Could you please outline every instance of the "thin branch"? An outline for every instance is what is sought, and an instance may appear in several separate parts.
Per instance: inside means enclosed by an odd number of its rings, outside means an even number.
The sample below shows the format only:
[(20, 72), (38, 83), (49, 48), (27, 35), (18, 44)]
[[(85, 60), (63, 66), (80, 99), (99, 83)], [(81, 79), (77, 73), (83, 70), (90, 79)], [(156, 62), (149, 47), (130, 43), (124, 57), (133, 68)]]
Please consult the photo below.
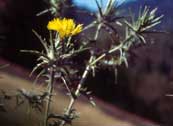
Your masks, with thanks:
[[(75, 92), (75, 96), (78, 97), (80, 93), (80, 91), (84, 83), (88, 76), (89, 72), (91, 68), (91, 65), (90, 64), (93, 60), (94, 56), (91, 56), (89, 60), (89, 62), (87, 66), (86, 67), (81, 79)], [(72, 96), (69, 104), (65, 113), (65, 115), (69, 115), (72, 108), (74, 104), (75, 100)], [(66, 122), (64, 121), (62, 121), (60, 125), (60, 126), (64, 126)]]
[(38, 56), (42, 56), (48, 60), (50, 60), (50, 58), (46, 55), (45, 54), (40, 52), (36, 50), (20, 50), (20, 52), (26, 53), (30, 53), (35, 55)]
[(47, 126), (48, 122), (48, 118), (50, 110), (50, 105), (53, 91), (54, 79), (54, 74), (55, 76), (54, 70), (51, 66), (50, 71), (49, 84), (48, 83), (49, 88), (48, 86), (49, 89), (48, 90), (49, 96), (48, 94), (48, 99), (46, 103), (45, 114), (44, 122), (44, 126)]
[(73, 94), (70, 89), (64, 77), (61, 77), (62, 80), (68, 92), (69, 94), (70, 92), (70, 96), (73, 97)]
[(48, 47), (45, 40), (43, 40), (39, 34), (34, 30), (32, 30), (32, 31), (40, 41), (44, 48), (47, 54), (49, 53), (48, 48)]

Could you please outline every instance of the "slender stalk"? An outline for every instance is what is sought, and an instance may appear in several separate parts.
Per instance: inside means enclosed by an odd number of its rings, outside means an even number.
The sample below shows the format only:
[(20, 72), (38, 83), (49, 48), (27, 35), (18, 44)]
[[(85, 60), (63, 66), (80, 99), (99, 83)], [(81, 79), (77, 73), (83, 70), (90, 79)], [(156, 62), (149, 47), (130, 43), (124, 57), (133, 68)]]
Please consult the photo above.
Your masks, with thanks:
[[(84, 71), (81, 79), (75, 92), (75, 96), (78, 97), (80, 93), (80, 91), (84, 83), (87, 78), (92, 65), (95, 65), (93, 64), (92, 63), (94, 59), (94, 57), (95, 56), (91, 55), (87, 66), (86, 65), (85, 71)], [(65, 115), (69, 115), (72, 108), (75, 102), (75, 100), (78, 98), (71, 97), (70, 102), (65, 113)], [(98, 24), (94, 38), (94, 40), (97, 40), (99, 36), (100, 31), (102, 27), (102, 23), (101, 23), (99, 24)], [(66, 122), (64, 121), (62, 121), (60, 125), (60, 126), (64, 126)]]
[(116, 1), (117, 0), (109, 0), (107, 3), (106, 7), (103, 14), (106, 15), (108, 15), (110, 12)]
[(102, 23), (99, 23), (97, 27), (96, 32), (94, 38), (94, 40), (97, 40), (101, 29), (102, 27)]
[(131, 35), (125, 39), (122, 43), (115, 47), (109, 50), (108, 53), (104, 53), (102, 54), (94, 60), (91, 64), (92, 65), (96, 64), (96, 63), (102, 59), (108, 55), (106, 54), (110, 54), (116, 51), (121, 49), (122, 47), (123, 49), (124, 44), (130, 41), (131, 41), (131, 40), (133, 37), (133, 35)]
[(48, 122), (46, 121), (48, 121), (48, 117), (50, 109), (50, 105), (52, 96), (54, 81), (54, 71), (52, 67), (50, 69), (50, 75), (48, 87), (48, 92), (49, 94), (48, 99), (46, 103), (45, 112), (44, 122), (44, 126), (47, 126)]
[[(91, 64), (90, 66), (90, 64), (93, 60), (94, 56), (91, 56), (89, 60), (89, 62), (87, 66), (86, 67), (81, 79), (75, 92), (75, 96), (77, 96), (78, 97), (80, 93), (80, 91), (84, 83), (88, 76), (90, 69)], [(75, 97), (71, 97), (70, 102), (65, 113), (65, 115), (69, 115), (72, 108), (74, 104), (76, 99), (73, 98)], [(60, 126), (64, 126), (66, 122), (64, 121), (62, 121), (60, 125)]]
[(64, 77), (61, 77), (62, 80), (67, 90), (70, 94), (70, 96), (73, 96), (72, 92), (69, 87)]

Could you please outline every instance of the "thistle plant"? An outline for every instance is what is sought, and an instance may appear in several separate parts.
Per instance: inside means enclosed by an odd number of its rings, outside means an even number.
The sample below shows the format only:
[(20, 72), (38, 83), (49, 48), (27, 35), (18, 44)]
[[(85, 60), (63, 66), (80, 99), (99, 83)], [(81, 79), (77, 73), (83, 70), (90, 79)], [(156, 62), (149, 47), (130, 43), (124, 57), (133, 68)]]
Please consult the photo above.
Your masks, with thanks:
[[(117, 21), (119, 20), (117, 19), (121, 19), (125, 17), (121, 16), (123, 17), (118, 17), (115, 15), (116, 9), (115, 5), (116, 1), (117, 0), (108, 0), (107, 4), (105, 8), (99, 4), (98, 0), (95, 0), (95, 2), (98, 8), (98, 13), (94, 14), (91, 15), (95, 17), (95, 20), (93, 21), (88, 25), (84, 28), (84, 30), (91, 29), (89, 28), (96, 27), (96, 33), (94, 37), (94, 40), (97, 40), (99, 34), (101, 30), (102, 29), (103, 29), (110, 34), (116, 35), (117, 37), (117, 33), (116, 28), (115, 28), (110, 24), (116, 22), (121, 23)], [(110, 35), (110, 36), (112, 40), (112, 41), (116, 41), (112, 38), (112, 35)]]
[[(63, 17), (57, 18), (56, 17), (52, 20), (48, 22), (47, 28), (50, 34), (49, 39), (42, 38), (37, 32), (33, 30), (33, 32), (39, 40), (43, 46), (44, 50), (40, 51), (34, 50), (22, 50), (22, 52), (26, 52), (31, 53), (38, 56), (38, 62), (31, 73), (31, 76), (34, 71), (40, 70), (35, 80), (42, 76), (46, 77), (45, 83), (47, 84), (47, 88), (44, 94), (36, 98), (41, 102), (41, 104), (43, 99), (46, 101), (44, 116), (44, 126), (63, 126), (67, 124), (71, 124), (74, 119), (78, 117), (77, 111), (74, 107), (74, 103), (78, 100), (78, 98), (82, 95), (86, 96), (91, 104), (95, 106), (93, 99), (90, 94), (91, 92), (86, 89), (88, 88), (84, 86), (85, 82), (89, 75), (91, 73), (95, 74), (95, 69), (99, 68), (101, 65), (112, 66), (116, 67), (124, 62), (128, 67), (127, 57), (128, 59), (128, 52), (134, 44), (146, 43), (144, 34), (152, 33), (156, 33), (159, 31), (155, 31), (149, 30), (161, 22), (162, 15), (158, 17), (155, 15), (157, 9), (150, 10), (148, 7), (145, 7), (143, 11), (141, 10), (137, 18), (132, 20), (132, 22), (126, 20), (125, 17), (117, 17), (114, 13), (115, 6), (116, 0), (108, 0), (106, 8), (101, 7), (97, 0), (95, 0), (98, 8), (98, 13), (94, 14), (96, 19), (84, 28), (82, 23), (77, 25), (73, 19), (68, 19)], [(92, 27), (96, 27), (96, 31), (93, 40), (96, 41), (98, 40), (101, 28), (110, 34), (110, 37), (119, 35), (117, 34), (116, 27), (111, 24), (117, 22), (118, 19), (122, 19), (121, 24), (125, 24), (125, 38), (119, 40), (118, 44), (113, 43), (109, 49), (97, 52), (97, 47), (90, 46), (90, 40), (87, 45), (82, 41), (76, 40), (73, 36), (77, 35)], [(51, 102), (53, 98), (53, 94), (54, 86), (57, 82), (62, 84), (68, 95), (70, 99), (69, 103), (67, 107), (65, 107), (65, 111), (62, 115), (60, 114), (50, 112)], [(89, 58), (83, 59), (84, 65), (80, 66), (75, 58), (81, 54), (86, 51), (89, 53)], [(49, 122), (52, 118), (57, 120), (54, 122)], [(77, 76), (77, 84), (73, 81)], [(25, 92), (20, 91), (21, 95)], [(51, 6), (55, 7), (56, 3)], [(116, 41), (113, 38), (112, 41)], [(47, 97), (47, 100), (44, 99)]]
[(47, 91), (48, 95), (48, 100), (46, 104), (45, 117), (45, 121), (44, 125), (46, 126), (49, 114), (50, 108), (51, 99), (54, 86), (55, 79), (59, 79), (63, 80), (64, 84), (67, 89), (68, 92), (74, 97), (74, 96), (66, 81), (71, 79), (70, 78), (70, 73), (66, 67), (68, 65), (72, 64), (71, 58), (77, 54), (87, 49), (88, 48), (85, 48), (81, 45), (80, 47), (76, 49), (75, 47), (75, 43), (71, 42), (71, 37), (81, 32), (82, 28), (82, 24), (76, 25), (75, 22), (71, 19), (65, 19), (67, 18), (62, 19), (56, 18), (54, 19), (48, 23), (47, 27), (50, 32), (50, 37), (49, 42), (48, 42), (40, 37), (37, 32), (33, 31), (34, 33), (38, 38), (42, 44), (44, 48), (44, 51), (40, 52), (35, 50), (31, 50), (27, 51), (28, 50), (24, 50), (21, 52), (28, 52), (33, 54), (38, 55), (38, 57), (37, 61), (39, 62), (33, 70), (32, 73), (37, 70), (41, 68), (43, 69), (40, 72), (37, 77), (38, 78), (41, 76), (45, 76), (49, 79), (45, 81), (49, 82), (48, 83), (48, 87)]
[(120, 64), (124, 62), (128, 67), (127, 57), (127, 53), (131, 46), (135, 44), (136, 43), (146, 43), (146, 41), (144, 37), (145, 34), (150, 33), (157, 33), (162, 31), (158, 31), (150, 30), (152, 28), (160, 23), (161, 23), (161, 18), (164, 16), (162, 15), (158, 17), (155, 14), (157, 8), (154, 9), (150, 12), (148, 7), (145, 7), (143, 11), (141, 9), (140, 11), (137, 19), (132, 19), (132, 23), (130, 23), (126, 20), (124, 20), (124, 22), (126, 25), (125, 36), (124, 40), (120, 40), (120, 44), (112, 47), (112, 48), (105, 53), (102, 54), (95, 59), (96, 60), (91, 63), (93, 64), (97, 63), (99, 61), (104, 58), (108, 55), (112, 54), (117, 51), (119, 51), (119, 58), (116, 58), (119, 60), (114, 60), (114, 65), (122, 65)]

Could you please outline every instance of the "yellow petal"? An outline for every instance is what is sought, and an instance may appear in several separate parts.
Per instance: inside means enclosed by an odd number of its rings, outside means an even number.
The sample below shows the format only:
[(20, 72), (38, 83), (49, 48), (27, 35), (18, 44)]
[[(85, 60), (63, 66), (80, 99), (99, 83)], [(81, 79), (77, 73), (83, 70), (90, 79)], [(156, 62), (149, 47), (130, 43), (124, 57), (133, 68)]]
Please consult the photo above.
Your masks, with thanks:
[(72, 31), (72, 35), (75, 35), (81, 32), (82, 30), (82, 24), (81, 24), (77, 25), (77, 27)]
[(52, 30), (57, 31), (60, 37), (60, 38), (69, 37), (77, 34), (81, 32), (82, 30), (82, 24), (80, 24), (76, 26), (76, 25), (73, 19), (68, 19), (64, 18), (62, 19), (57, 18), (53, 19), (51, 22), (50, 20), (47, 26), (48, 30)]

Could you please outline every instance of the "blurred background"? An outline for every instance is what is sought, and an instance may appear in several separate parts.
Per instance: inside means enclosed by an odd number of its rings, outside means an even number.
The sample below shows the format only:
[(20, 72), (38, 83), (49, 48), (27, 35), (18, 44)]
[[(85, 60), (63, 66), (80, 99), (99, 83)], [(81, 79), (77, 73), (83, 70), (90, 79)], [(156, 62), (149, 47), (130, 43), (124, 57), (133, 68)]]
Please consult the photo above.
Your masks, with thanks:
[[(117, 13), (120, 15), (129, 16), (129, 9), (131, 9), (134, 14), (138, 14), (139, 6), (149, 6), (151, 9), (157, 7), (158, 9), (158, 15), (164, 14), (164, 18), (161, 24), (156, 28), (169, 32), (169, 34), (156, 34), (147, 36), (148, 44), (142, 46), (131, 50), (131, 54), (129, 58), (129, 69), (122, 65), (123, 66), (118, 67), (118, 77), (115, 85), (115, 78), (112, 70), (105, 68), (98, 70), (97, 73), (96, 78), (88, 78), (88, 87), (92, 90), (94, 95), (113, 105), (145, 118), (159, 123), (165, 126), (173, 126), (173, 97), (168, 97), (164, 95), (173, 93), (173, 21), (173, 1), (169, 0), (117, 0)], [(20, 50), (25, 49), (36, 49), (41, 50), (42, 48), (38, 40), (33, 34), (31, 30), (34, 29), (42, 36), (46, 36), (47, 32), (46, 26), (48, 21), (53, 18), (47, 13), (38, 17), (36, 14), (50, 7), (44, 0), (0, 0), (0, 56), (1, 60), (6, 60), (12, 64), (16, 64), (30, 71), (36, 62), (36, 57), (26, 54), (20, 53)], [(65, 7), (61, 10), (62, 16), (73, 18), (78, 22), (86, 25), (92, 21), (93, 17), (89, 13), (97, 12), (94, 0), (66, 0), (67, 4), (75, 6), (69, 7)], [(107, 0), (103, 0), (104, 7)], [(117, 29), (121, 31), (121, 28), (117, 27)], [(103, 41), (107, 41), (105, 37)], [(105, 44), (100, 44), (105, 46)]]

